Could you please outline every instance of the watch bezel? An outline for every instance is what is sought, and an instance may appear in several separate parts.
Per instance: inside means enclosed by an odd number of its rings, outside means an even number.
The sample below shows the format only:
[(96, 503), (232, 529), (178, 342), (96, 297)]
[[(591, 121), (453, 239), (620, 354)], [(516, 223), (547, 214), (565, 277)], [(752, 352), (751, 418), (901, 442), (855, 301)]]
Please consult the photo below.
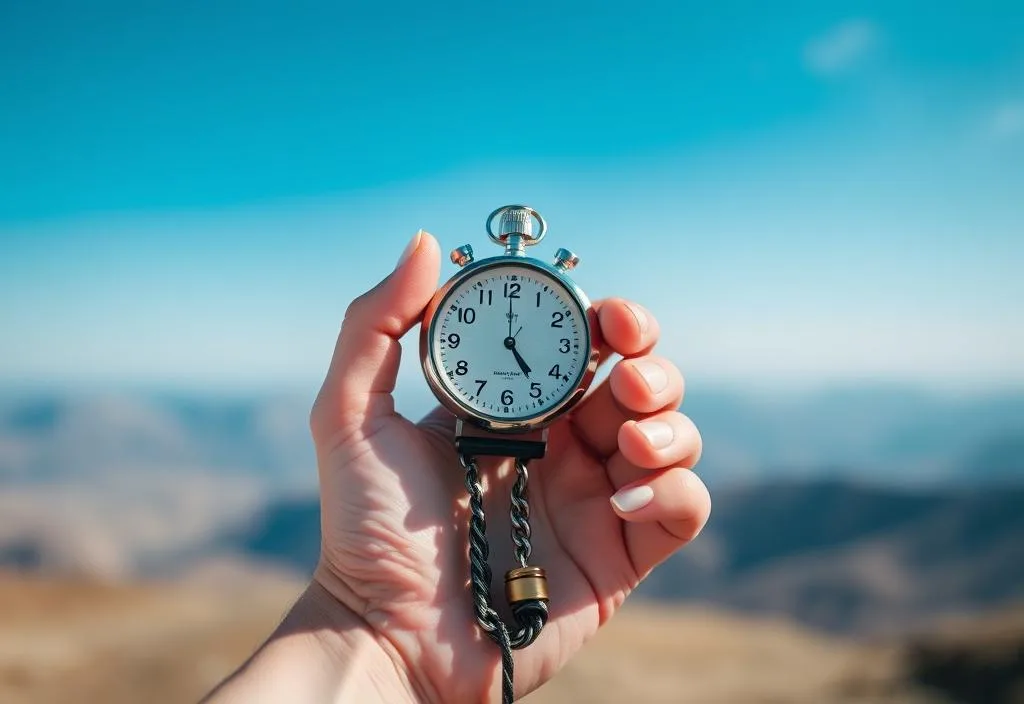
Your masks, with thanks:
[[(484, 259), (468, 264), (447, 281), (434, 295), (424, 311), (420, 334), (420, 351), (421, 365), (429, 387), (440, 403), (457, 417), (485, 430), (500, 433), (519, 433), (542, 429), (567, 412), (582, 399), (592, 382), (598, 366), (600, 353), (599, 331), (596, 312), (587, 296), (577, 284), (563, 272), (544, 262), (529, 257), (505, 255)], [(583, 313), (586, 321), (585, 330), (589, 352), (582, 371), (573, 389), (562, 397), (561, 401), (535, 416), (507, 420), (486, 415), (466, 405), (449, 391), (445, 385), (431, 350), (431, 342), (439, 308), (450, 292), (468, 278), (488, 269), (503, 266), (514, 266), (530, 268), (545, 274), (561, 283)]]

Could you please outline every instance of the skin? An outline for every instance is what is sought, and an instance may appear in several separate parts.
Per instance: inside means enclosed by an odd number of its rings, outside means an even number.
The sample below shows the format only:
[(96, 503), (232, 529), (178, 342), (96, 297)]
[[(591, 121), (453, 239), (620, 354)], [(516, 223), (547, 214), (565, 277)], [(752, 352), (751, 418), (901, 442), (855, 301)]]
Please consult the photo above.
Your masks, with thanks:
[[(467, 587), (467, 512), (462, 472), (452, 445), (454, 418), (440, 407), (416, 425), (395, 412), (392, 398), (401, 350), (398, 339), (416, 324), (439, 283), (440, 253), (435, 239), (422, 231), (415, 236), (393, 273), (348, 308), (329, 370), (310, 417), (318, 457), (322, 513), (322, 551), (313, 581), (276, 631), (246, 663), (207, 697), (210, 702), (478, 702), (500, 700), (500, 651), (476, 627)], [(517, 699), (553, 677), (617, 610), (645, 575), (698, 534), (710, 514), (710, 496), (692, 468), (699, 458), (702, 440), (693, 422), (677, 411), (685, 384), (676, 366), (652, 353), (660, 335), (657, 320), (641, 306), (617, 298), (597, 302), (604, 358), (621, 355), (606, 379), (568, 415), (551, 425), (547, 457), (531, 463), (529, 489), (534, 550), (530, 563), (546, 568), (551, 596), (549, 622), (535, 644), (514, 654)], [(507, 519), (510, 463), (482, 460), (496, 609), (504, 608), (502, 572), (513, 566)], [(637, 497), (650, 499), (644, 506), (625, 512), (617, 506)], [(657, 429), (663, 446), (654, 447), (642, 430)]]

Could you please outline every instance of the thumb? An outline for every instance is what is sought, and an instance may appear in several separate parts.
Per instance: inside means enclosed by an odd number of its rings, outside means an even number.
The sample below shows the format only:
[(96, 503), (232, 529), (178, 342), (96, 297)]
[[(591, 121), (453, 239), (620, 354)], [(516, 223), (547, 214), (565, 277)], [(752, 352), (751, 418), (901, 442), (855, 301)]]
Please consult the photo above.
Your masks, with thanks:
[(423, 311), (436, 290), (440, 271), (440, 256), (438, 242), (429, 234), (420, 230), (410, 241), (393, 271), (375, 287), (352, 302), (346, 312), (330, 366), (314, 407), (311, 420), (314, 436), (325, 436), (354, 420), (392, 413), (395, 407), (391, 395), (394, 389), (401, 355), (400, 338), (419, 321)]

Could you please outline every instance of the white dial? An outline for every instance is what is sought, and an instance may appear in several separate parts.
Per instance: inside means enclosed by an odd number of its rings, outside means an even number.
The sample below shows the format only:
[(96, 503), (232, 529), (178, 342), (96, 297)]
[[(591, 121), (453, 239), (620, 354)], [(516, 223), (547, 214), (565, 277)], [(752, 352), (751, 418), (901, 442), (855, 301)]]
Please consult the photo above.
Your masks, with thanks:
[(523, 420), (538, 416), (561, 404), (577, 387), (589, 361), (590, 344), (585, 313), (577, 300), (557, 278), (540, 269), (518, 264), (486, 267), (467, 277), (450, 290), (436, 311), (430, 334), (430, 355), (442, 384), (457, 403), (477, 415), (505, 421)]

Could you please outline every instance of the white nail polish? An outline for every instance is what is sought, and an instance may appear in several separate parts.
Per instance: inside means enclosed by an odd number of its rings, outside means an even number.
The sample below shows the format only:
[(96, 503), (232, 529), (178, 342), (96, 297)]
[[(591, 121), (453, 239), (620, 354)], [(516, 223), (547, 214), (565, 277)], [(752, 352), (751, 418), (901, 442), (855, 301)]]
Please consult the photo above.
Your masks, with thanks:
[(654, 491), (648, 486), (643, 485), (620, 490), (611, 497), (611, 501), (620, 512), (627, 513), (636, 511), (649, 504), (654, 497)]
[(395, 267), (397, 269), (401, 267), (417, 249), (423, 233), (423, 229), (419, 229), (406, 246)]
[(669, 446), (673, 440), (674, 436), (674, 432), (672, 426), (666, 422), (649, 420), (637, 423), (637, 427), (654, 449), (662, 449)]

